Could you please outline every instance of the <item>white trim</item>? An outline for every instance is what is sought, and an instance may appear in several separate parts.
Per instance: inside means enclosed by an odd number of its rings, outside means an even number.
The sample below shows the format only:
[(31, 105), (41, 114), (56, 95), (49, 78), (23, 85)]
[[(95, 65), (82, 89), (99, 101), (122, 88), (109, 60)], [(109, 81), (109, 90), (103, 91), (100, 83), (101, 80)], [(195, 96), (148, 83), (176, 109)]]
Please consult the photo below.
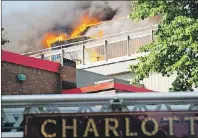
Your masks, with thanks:
[[(155, 29), (157, 25), (156, 23), (155, 25), (143, 27), (144, 28), (139, 28), (128, 31), (117, 33), (111, 35), (107, 35), (100, 38), (91, 39), (83, 41), (79, 41), (79, 42), (72, 43), (61, 45), (54, 47), (53, 48), (57, 48), (69, 45), (75, 44), (79, 44), (79, 45), (83, 43), (84, 42), (90, 42), (94, 40), (102, 40), (109, 39), (109, 37), (110, 37), (114, 36), (113, 37), (117, 35), (117, 36), (126, 35), (130, 35), (128, 34), (139, 30), (147, 31), (149, 30), (142, 30), (145, 29), (149, 29), (147, 28), (154, 29)], [(27, 52), (29, 53), (24, 53), (21, 55), (30, 55), (34, 53), (41, 52), (48, 50), (49, 50), (53, 49), (50, 47), (51, 48), (42, 49), (37, 51)]]
[(104, 61), (104, 60), (91, 63), (89, 64), (88, 62), (86, 65), (82, 65), (82, 64), (77, 66), (78, 69), (83, 69), (95, 67), (100, 66), (111, 64), (117, 63), (120, 62), (124, 62), (130, 60), (136, 60), (138, 57), (148, 55), (148, 53), (135, 53), (137, 54), (133, 54), (129, 56), (125, 56), (116, 58), (110, 59), (106, 61)]

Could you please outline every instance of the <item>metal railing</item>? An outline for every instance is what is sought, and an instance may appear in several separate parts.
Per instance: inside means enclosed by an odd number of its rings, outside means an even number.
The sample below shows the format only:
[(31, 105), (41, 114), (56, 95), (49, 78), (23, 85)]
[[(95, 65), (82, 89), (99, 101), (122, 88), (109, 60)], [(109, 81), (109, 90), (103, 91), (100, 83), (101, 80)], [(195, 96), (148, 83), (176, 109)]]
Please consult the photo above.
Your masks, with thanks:
[(152, 25), (154, 26), (148, 26), (143, 28), (139, 28), (134, 30), (129, 31), (115, 34), (102, 37), (101, 38), (91, 39), (83, 41), (72, 43), (61, 45), (58, 46), (31, 52), (23, 54), (32, 57), (41, 58), (52, 61), (59, 60), (63, 57), (65, 57), (73, 60), (77, 62), (77, 64), (81, 64), (85, 65), (91, 63), (99, 61), (103, 61), (111, 59), (125, 56), (129, 56), (135, 54), (140, 47), (153, 41), (153, 31), (156, 27), (156, 25)]
[[(4, 137), (9, 136), (13, 133), (12, 137), (17, 137), (13, 134), (22, 135), (20, 131), (23, 131), (23, 115), (30, 113), (74, 113), (79, 112), (77, 113), (86, 112), (112, 112), (111, 108), (114, 104), (114, 99), (118, 99), (120, 104), (123, 106), (122, 111), (136, 112), (139, 111), (198, 111), (198, 92), (186, 92), (158, 93), (150, 93), (145, 95), (145, 93), (129, 93), (107, 94), (91, 94), (83, 94), (65, 95), (61, 94), (49, 95), (18, 95), (2, 96), (2, 121), (4, 125), (2, 125), (2, 131), (4, 132)], [(5, 132), (10, 132), (6, 134)]]
[(99, 101), (104, 103), (116, 98), (124, 100), (125, 102), (140, 103), (153, 103), (151, 104), (158, 103), (176, 103), (181, 102), (183, 103), (198, 102), (198, 93), (196, 92), (173, 92), (169, 93), (149, 92), (149, 94), (145, 95), (145, 93), (126, 93), (106, 94), (99, 94), (101, 93), (93, 94), (65, 94), (57, 94), (37, 95), (6, 95), (2, 96), (2, 106), (5, 107), (12, 107), (23, 106), (21, 107), (29, 106), (47, 104), (55, 104), (74, 103), (81, 102), (81, 104), (86, 103), (84, 104), (89, 104), (89, 102), (91, 102), (98, 103)]

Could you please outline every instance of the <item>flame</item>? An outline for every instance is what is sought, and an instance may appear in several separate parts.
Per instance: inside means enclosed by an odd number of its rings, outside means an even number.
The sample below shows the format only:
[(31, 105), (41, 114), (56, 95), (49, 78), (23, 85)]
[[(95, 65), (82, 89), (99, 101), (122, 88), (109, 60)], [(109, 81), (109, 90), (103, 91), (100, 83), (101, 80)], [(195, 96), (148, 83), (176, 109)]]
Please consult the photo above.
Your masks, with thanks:
[[(103, 22), (112, 22), (110, 21), (102, 21), (102, 22), (95, 18), (87, 16), (89, 15), (87, 14), (86, 14), (80, 18), (80, 22), (79, 23), (73, 30), (70, 36), (67, 36), (67, 35), (63, 33), (57, 34), (53, 33), (53, 32), (45, 34), (42, 41), (42, 45), (46, 48), (50, 48), (52, 43), (56, 42), (57, 41), (61, 41), (73, 38), (80, 36), (80, 34), (84, 31), (89, 27), (92, 26), (97, 25)], [(89, 37), (94, 38), (102, 37), (104, 35), (102, 31), (101, 30), (95, 35)], [(127, 18), (125, 17), (118, 17), (113, 20), (121, 20)]]
[(90, 55), (91, 62), (94, 62), (104, 60), (104, 55), (101, 55), (97, 53), (95, 49), (89, 50), (91, 49), (86, 49), (86, 52), (87, 50), (89, 57)]
[[(43, 39), (42, 40), (42, 45), (46, 48), (50, 48), (52, 44), (58, 41), (62, 41), (74, 38), (80, 36), (82, 32), (84, 32), (88, 27), (100, 24), (101, 22), (100, 20), (90, 17), (89, 17), (87, 13), (86, 15), (82, 16), (82, 18), (80, 20), (79, 24), (75, 27), (71, 33), (71, 35), (68, 35), (64, 33), (59, 33), (50, 32), (44, 35)], [(92, 50), (87, 50), (88, 54), (90, 57), (91, 62), (99, 61), (104, 60), (104, 56), (97, 53), (95, 48)], [(102, 30), (99, 30), (97, 33), (91, 36), (88, 37), (92, 38), (98, 38), (103, 36), (104, 34)]]
[[(101, 55), (97, 53), (95, 49), (91, 51), (87, 49), (87, 51), (90, 57), (92, 63), (93, 62), (104, 60), (104, 55)], [(97, 34), (89, 37), (93, 38), (91, 39), (98, 38), (99, 38), (103, 36), (104, 35), (102, 30), (99, 30)]]
[(71, 38), (73, 38), (79, 36), (80, 34), (81, 33), (87, 29), (89, 27), (95, 25), (100, 22), (100, 21), (94, 18), (92, 18), (87, 15), (86, 15), (82, 17), (80, 21), (80, 24), (77, 26), (75, 28), (72, 32), (71, 34)]
[(104, 34), (102, 30), (98, 31), (99, 32), (95, 35), (89, 37), (93, 39), (95, 38), (99, 38), (103, 36), (104, 36)]
[(103, 55), (99, 55), (96, 51), (92, 51), (91, 56), (91, 62), (94, 62), (104, 60), (104, 56)]
[(60, 41), (68, 39), (68, 36), (65, 34), (64, 33), (58, 34), (51, 32), (49, 33), (47, 33), (44, 37), (42, 41), (42, 43), (45, 48), (50, 48), (52, 43), (57, 42), (55, 41)]
[[(42, 40), (42, 45), (46, 48), (50, 48), (52, 43), (54, 43), (58, 41), (61, 41), (70, 39), (80, 36), (82, 32), (86, 30), (89, 27), (100, 23), (100, 20), (99, 20), (95, 18), (89, 17), (88, 14), (85, 14), (80, 20), (79, 24), (74, 28), (70, 36), (67, 36), (67, 35), (63, 33), (57, 34), (52, 32), (48, 33), (45, 35), (44, 36)], [(102, 33), (101, 30), (97, 36), (99, 36), (103, 35), (103, 31)]]

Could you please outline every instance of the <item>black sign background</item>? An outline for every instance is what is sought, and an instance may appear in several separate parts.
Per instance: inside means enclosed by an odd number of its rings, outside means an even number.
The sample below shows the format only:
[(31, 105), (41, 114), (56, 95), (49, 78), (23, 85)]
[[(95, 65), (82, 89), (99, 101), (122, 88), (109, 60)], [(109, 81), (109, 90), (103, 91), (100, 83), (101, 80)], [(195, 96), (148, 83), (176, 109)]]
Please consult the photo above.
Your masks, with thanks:
[[(62, 138), (62, 119), (67, 119), (67, 125), (72, 126), (73, 122), (73, 119), (77, 119), (77, 138), (82, 138), (87, 124), (88, 119), (94, 119), (99, 136), (96, 138), (132, 138), (132, 136), (128, 137), (126, 135), (125, 118), (130, 118), (130, 132), (137, 132), (139, 136), (133, 136), (133, 138), (165, 138), (169, 137), (169, 126), (168, 122), (162, 122), (162, 117), (175, 117), (179, 118), (179, 121), (173, 123), (174, 136), (170, 136), (173, 138), (188, 138), (190, 134), (189, 126), (189, 122), (183, 121), (184, 117), (198, 117), (198, 111), (195, 112), (137, 112), (131, 113), (133, 112), (110, 113), (70, 113), (42, 114), (28, 114), (24, 116), (25, 120), (24, 138), (44, 138), (41, 132), (41, 126), (45, 120), (50, 119), (56, 120), (56, 124), (48, 124), (45, 130), (48, 134), (56, 133), (56, 138)], [(153, 118), (157, 120), (159, 126), (158, 131), (154, 136), (146, 136), (142, 131), (141, 127), (142, 121), (149, 117)], [(105, 137), (105, 118), (116, 118), (119, 123), (119, 127), (116, 129), (119, 135), (118, 137), (114, 136), (111, 132), (109, 137)], [(195, 121), (194, 125), (195, 135), (190, 137), (198, 138), (198, 121)], [(149, 131), (152, 132), (154, 128), (154, 124), (149, 122), (145, 125), (148, 132)], [(73, 138), (73, 130), (67, 130), (67, 138)], [(88, 138), (94, 138), (94, 132), (89, 132)], [(112, 122), (110, 125), (114, 125)]]

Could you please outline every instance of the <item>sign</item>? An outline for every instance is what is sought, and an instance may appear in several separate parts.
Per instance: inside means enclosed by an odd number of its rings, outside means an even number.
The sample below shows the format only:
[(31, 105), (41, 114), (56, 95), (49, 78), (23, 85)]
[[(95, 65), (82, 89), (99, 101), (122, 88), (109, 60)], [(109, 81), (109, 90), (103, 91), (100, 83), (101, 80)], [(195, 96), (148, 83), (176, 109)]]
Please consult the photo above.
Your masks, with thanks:
[(194, 138), (198, 137), (198, 112), (133, 112), (135, 113), (127, 112), (122, 112), (118, 113), (112, 112), (114, 113), (86, 113), (70, 114), (66, 113), (46, 114), (31, 114), (25, 115), (25, 121), (24, 138), (149, 138), (165, 138), (169, 137), (174, 138), (187, 138), (189, 137)]

